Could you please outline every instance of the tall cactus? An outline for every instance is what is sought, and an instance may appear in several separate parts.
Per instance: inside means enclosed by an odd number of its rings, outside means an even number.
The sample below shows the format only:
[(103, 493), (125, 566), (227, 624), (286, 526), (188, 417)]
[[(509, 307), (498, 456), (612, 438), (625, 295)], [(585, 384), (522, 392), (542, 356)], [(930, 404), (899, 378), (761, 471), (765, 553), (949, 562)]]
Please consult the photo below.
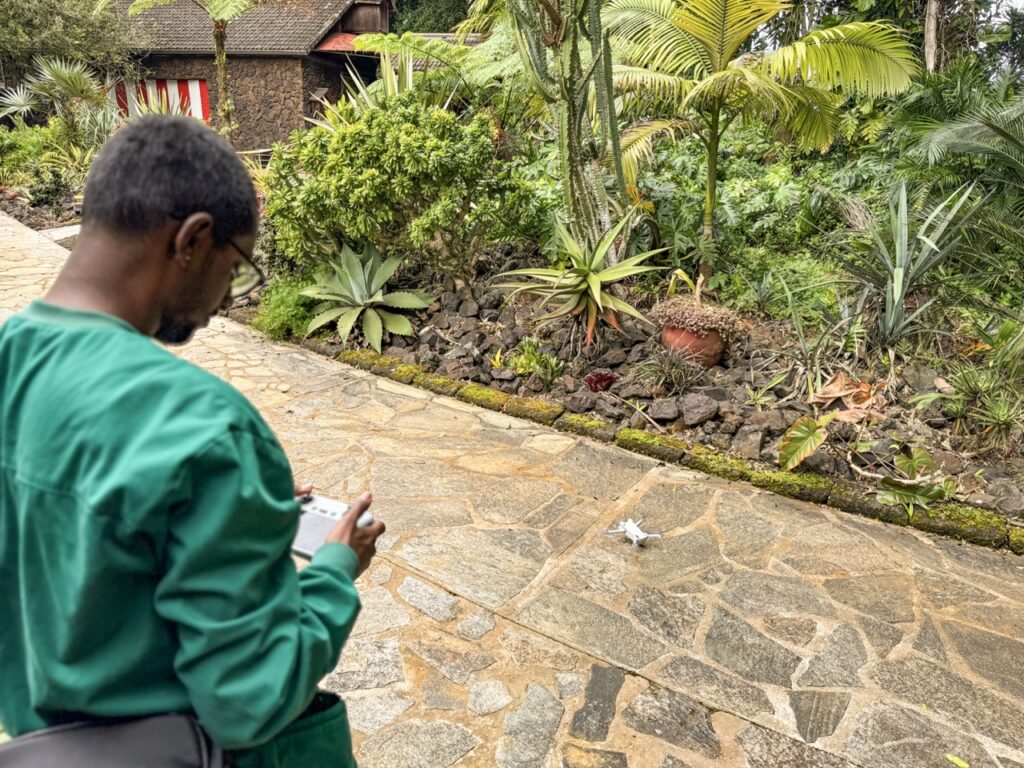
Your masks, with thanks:
[[(605, 185), (605, 162), (610, 160), (620, 200), (626, 197), (612, 84), (612, 68), (610, 44), (601, 24), (600, 0), (507, 0), (520, 56), (535, 87), (548, 104), (559, 128), (559, 157), (565, 203), (570, 229), (576, 238), (593, 246), (611, 225), (610, 204)], [(599, 120), (597, 127), (590, 118), (588, 107), (593, 92)], [(618, 260), (616, 255), (609, 254), (612, 263)]]

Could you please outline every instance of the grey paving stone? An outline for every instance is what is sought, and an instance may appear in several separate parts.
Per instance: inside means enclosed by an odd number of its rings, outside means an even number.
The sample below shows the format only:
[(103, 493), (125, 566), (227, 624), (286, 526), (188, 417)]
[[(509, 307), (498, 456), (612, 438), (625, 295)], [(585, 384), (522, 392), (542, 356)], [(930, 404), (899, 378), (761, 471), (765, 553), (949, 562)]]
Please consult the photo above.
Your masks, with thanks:
[(953, 765), (944, 755), (952, 754), (964, 760), (973, 768), (997, 768), (982, 746), (974, 739), (952, 730), (945, 724), (934, 721), (919, 710), (899, 707), (886, 703), (876, 703), (859, 713), (852, 732), (843, 751), (863, 766), (878, 768), (948, 768)]
[(554, 554), (560, 554), (576, 542), (594, 523), (594, 518), (580, 511), (571, 511), (566, 513), (554, 524), (543, 532), (543, 537), (550, 547)]
[(774, 714), (774, 709), (766, 694), (759, 688), (750, 684), (739, 678), (716, 669), (695, 659), (687, 657), (681, 657), (673, 660), (659, 671), (658, 675), (698, 697), (702, 700), (728, 711), (748, 717), (753, 717), (759, 714)]
[(409, 624), (411, 620), (408, 612), (399, 604), (385, 587), (376, 586), (361, 592), (360, 597), (362, 607), (352, 634), (353, 637), (376, 634), (382, 632), (396, 629)]
[(379, 564), (373, 568), (370, 574), (370, 579), (373, 584), (378, 585), (386, 584), (391, 578), (393, 574), (393, 568), (386, 564)]
[(567, 744), (562, 753), (562, 768), (628, 768), (626, 753), (584, 748), (573, 744)]
[(866, 617), (859, 618), (859, 623), (869, 643), (879, 657), (885, 658), (894, 647), (899, 644), (904, 635), (903, 631), (889, 623)]
[(880, 574), (825, 581), (825, 588), (834, 599), (874, 618), (890, 622), (909, 622), (915, 620), (911, 598), (913, 587), (912, 580), (907, 576), (896, 574)]
[[(446, 497), (464, 498), (481, 491), (495, 484), (498, 478), (443, 465), (436, 461), (419, 458), (409, 459), (377, 458), (371, 467), (371, 489), (376, 497)], [(399, 421), (412, 417), (421, 418), (422, 411), (399, 417)]]
[(368, 768), (447, 768), (454, 764), (479, 745), (481, 741), (463, 726), (442, 720), (430, 722), (418, 720), (406, 720), (376, 734), (363, 743), (359, 751), (360, 766)]
[(622, 721), (635, 731), (656, 737), (674, 746), (695, 751), (708, 758), (714, 759), (721, 755), (721, 746), (710, 722), (710, 711), (692, 699), (666, 688), (652, 685), (649, 689), (638, 694), (622, 713)]
[(658, 532), (670, 531), (675, 528), (688, 526), (705, 514), (713, 495), (700, 485), (671, 483), (665, 482), (654, 486), (641, 497), (629, 515), (635, 518), (644, 518), (647, 529)]
[(1019, 699), (1024, 699), (1024, 678), (1021, 673), (1024, 668), (1024, 643), (956, 622), (945, 622), (943, 627), (957, 651), (973, 672), (988, 680)]
[(531, 665), (566, 671), (574, 670), (577, 665), (577, 654), (569, 649), (535, 634), (509, 629), (501, 635), (501, 645), (519, 666)]
[(989, 602), (995, 599), (994, 595), (972, 586), (948, 573), (939, 574), (930, 572), (922, 572), (915, 575), (915, 584), (925, 599), (937, 608), (944, 608), (959, 604), (975, 604)]
[(791, 691), (790, 696), (790, 705), (795, 717), (798, 731), (805, 742), (812, 743), (823, 737), (831, 736), (837, 729), (849, 706), (851, 698), (850, 694), (824, 691)]
[(867, 663), (867, 655), (858, 633), (852, 626), (843, 624), (837, 627), (824, 642), (819, 651), (811, 660), (805, 672), (799, 677), (798, 684), (805, 687), (858, 687), (862, 685), (858, 672)]
[(536, 510), (551, 501), (562, 492), (562, 484), (551, 480), (540, 480), (533, 478), (510, 478), (500, 480), (480, 492), (469, 497), (478, 516), (490, 522), (507, 524), (522, 522)]
[(423, 706), (428, 709), (452, 711), (461, 710), (465, 708), (464, 689), (459, 688), (436, 672), (430, 670), (419, 680), (419, 690)]
[(629, 562), (629, 547), (620, 547), (618, 543), (606, 538), (584, 544), (572, 557), (567, 570), (553, 578), (552, 583), (556, 586), (564, 586), (571, 591), (592, 590), (602, 595), (613, 597), (625, 592), (625, 576)]
[(420, 535), (408, 541), (397, 554), (413, 566), (461, 594), (492, 609), (504, 603), (528, 585), (540, 570), (550, 553), (550, 549), (535, 531), (456, 529), (450, 531)]
[[(716, 539), (709, 528), (702, 527), (687, 533), (654, 540), (640, 552), (636, 560), (636, 569), (650, 582), (656, 584), (667, 584), (688, 574), (718, 562), (721, 557)], [(621, 545), (628, 548), (628, 542)]]
[(775, 684), (786, 688), (790, 687), (792, 676), (800, 662), (800, 658), (737, 617), (724, 611), (717, 611), (705, 639), (705, 652), (714, 660), (747, 680)]
[(414, 577), (406, 576), (396, 591), (410, 605), (439, 622), (446, 622), (455, 618), (459, 601), (447, 593)]
[(1002, 698), (983, 689), (974, 683), (956, 675), (943, 666), (922, 658), (909, 657), (901, 660), (883, 661), (869, 671), (869, 675), (881, 688), (915, 707), (925, 706), (969, 730), (1019, 749), (1024, 748), (1024, 730), (1020, 727), (1024, 720), (1024, 710)]
[(485, 651), (478, 650), (476, 646), (448, 637), (424, 641), (412, 641), (407, 645), (410, 650), (451, 681), (460, 684), (465, 684), (473, 672), (485, 669), (495, 662), (495, 656)]
[(930, 616), (926, 616), (921, 624), (912, 647), (919, 652), (939, 662), (946, 662), (947, 658), (944, 646), (933, 621)]
[(374, 500), (373, 513), (379, 519), (385, 522), (391, 532), (402, 532), (419, 531), (425, 529), (449, 529), (473, 523), (466, 501), (456, 498), (430, 499), (382, 498)]
[(555, 735), (565, 707), (550, 692), (546, 687), (538, 683), (531, 683), (520, 706), (505, 717), (503, 735), (499, 741), (495, 757), (499, 768), (533, 768), (544, 765), (554, 745)]
[(397, 637), (378, 638), (374, 637), (359, 637), (351, 640), (346, 644), (337, 668), (324, 679), (323, 684), (326, 689), (339, 693), (361, 689), (380, 688), (390, 684), (405, 681), (405, 674)]
[(756, 615), (773, 615), (781, 613), (799, 613), (827, 617), (835, 616), (835, 607), (816, 587), (801, 579), (750, 571), (736, 571), (725, 583), (721, 591), (722, 600), (745, 613)]
[(667, 642), (683, 648), (689, 648), (692, 644), (695, 631), (706, 609), (706, 603), (702, 598), (694, 595), (668, 595), (647, 585), (639, 585), (629, 602), (629, 610), (639, 623)]
[(609, 728), (616, 711), (616, 700), (625, 678), (623, 671), (616, 667), (610, 667), (596, 664), (591, 667), (589, 679), (586, 686), (583, 705), (576, 711), (571, 722), (570, 735), (591, 742), (604, 741), (607, 737)]
[(518, 618), (521, 622), (560, 640), (585, 649), (597, 656), (607, 658), (627, 668), (640, 669), (663, 655), (665, 648), (661, 643), (642, 631), (636, 629), (628, 619), (604, 607), (572, 594), (556, 589), (547, 589), (519, 610)]
[(616, 499), (635, 484), (649, 471), (657, 466), (657, 462), (622, 450), (580, 441), (551, 465), (552, 473), (567, 479), (579, 494), (604, 499)]
[(367, 734), (372, 734), (391, 723), (412, 706), (413, 700), (402, 697), (388, 688), (379, 690), (357, 691), (347, 693), (344, 698), (348, 713), (349, 723), (354, 730)]
[(817, 634), (817, 622), (811, 618), (772, 616), (765, 619), (764, 623), (766, 632), (776, 638), (798, 646), (806, 646)]
[(673, 756), (666, 756), (662, 763), (660, 764), (660, 768), (691, 768), (690, 764), (680, 759)]
[(493, 614), (485, 610), (478, 610), (460, 621), (457, 627), (458, 634), (468, 640), (478, 640), (494, 629), (495, 625)]
[(584, 688), (584, 680), (581, 674), (574, 673), (556, 673), (555, 680), (556, 693), (560, 699), (571, 698), (581, 693)]
[(580, 497), (564, 493), (558, 495), (548, 503), (538, 508), (525, 519), (525, 524), (537, 529), (546, 528), (552, 524), (564, 513), (570, 510), (581, 501)]
[(858, 768), (854, 764), (832, 754), (821, 751), (783, 735), (752, 724), (738, 734), (737, 740), (744, 750), (746, 754), (748, 768)]
[(749, 500), (738, 495), (726, 496), (719, 502), (715, 515), (719, 530), (724, 534), (723, 551), (728, 557), (751, 565), (760, 564), (766, 555), (777, 546), (782, 529), (781, 524), (753, 511)]
[(468, 704), (470, 710), (479, 715), (488, 715), (499, 711), (511, 703), (513, 699), (506, 686), (498, 680), (471, 683)]

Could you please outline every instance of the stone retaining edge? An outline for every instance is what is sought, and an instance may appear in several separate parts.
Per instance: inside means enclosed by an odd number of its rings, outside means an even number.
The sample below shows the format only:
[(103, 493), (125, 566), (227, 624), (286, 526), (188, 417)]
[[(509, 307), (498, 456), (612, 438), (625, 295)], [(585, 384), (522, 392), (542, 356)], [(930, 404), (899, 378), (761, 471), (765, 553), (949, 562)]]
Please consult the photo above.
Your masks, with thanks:
[[(366, 349), (353, 349), (341, 352), (336, 359), (340, 362), (404, 384), (409, 384), (515, 417), (536, 422), (565, 432), (614, 444), (624, 449), (729, 480), (749, 482), (756, 487), (790, 498), (822, 504), (841, 511), (966, 541), (993, 549), (1007, 549), (1018, 555), (1024, 555), (1024, 526), (1014, 525), (1000, 514), (984, 508), (958, 503), (950, 503), (916, 510), (912, 516), (900, 507), (885, 506), (847, 482), (810, 473), (766, 470), (707, 446), (695, 445), (676, 437), (627, 428), (620, 429), (596, 416), (567, 413), (563, 406), (537, 398), (517, 397), (475, 382), (459, 381)], [(319, 345), (307, 341), (302, 345), (319, 352)]]

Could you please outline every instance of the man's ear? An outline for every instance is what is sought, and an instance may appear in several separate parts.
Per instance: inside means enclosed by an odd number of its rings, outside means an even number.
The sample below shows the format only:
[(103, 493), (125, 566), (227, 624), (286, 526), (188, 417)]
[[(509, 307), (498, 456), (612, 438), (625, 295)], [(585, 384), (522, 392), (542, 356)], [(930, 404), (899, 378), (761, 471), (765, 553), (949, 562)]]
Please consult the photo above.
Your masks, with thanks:
[(191, 261), (197, 252), (207, 250), (212, 244), (212, 228), (213, 220), (210, 214), (203, 212), (198, 212), (190, 215), (185, 219), (177, 231), (173, 241), (174, 258), (181, 262), (182, 266), (187, 266)]

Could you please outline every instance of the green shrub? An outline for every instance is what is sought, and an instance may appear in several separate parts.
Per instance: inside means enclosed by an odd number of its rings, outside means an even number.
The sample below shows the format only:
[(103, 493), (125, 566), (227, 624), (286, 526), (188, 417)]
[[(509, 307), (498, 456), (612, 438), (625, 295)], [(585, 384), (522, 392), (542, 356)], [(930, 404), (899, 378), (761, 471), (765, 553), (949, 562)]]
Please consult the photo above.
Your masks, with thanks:
[(29, 204), (33, 207), (45, 207), (56, 208), (60, 206), (71, 192), (72, 187), (66, 175), (61, 171), (55, 168), (36, 168), (33, 173), (32, 180), (27, 189)]
[(486, 245), (535, 239), (547, 213), (520, 170), (518, 162), (502, 156), (496, 144), (496, 129), (490, 117), (481, 113), (467, 121), (447, 110), (422, 107), (412, 93), (386, 98), (379, 109), (369, 109), (352, 121), (314, 127), (294, 134), (289, 144), (276, 146), (269, 168), (266, 213), (275, 230), (278, 248), (286, 259), (297, 265), (320, 265), (337, 256), (343, 243), (371, 242), (384, 256), (416, 254), (440, 272), (471, 278)]
[(315, 300), (303, 296), (300, 292), (306, 283), (299, 276), (278, 276), (262, 289), (258, 311), (252, 321), (252, 326), (271, 338), (281, 340), (304, 336), (313, 316), (312, 310)]
[(62, 122), (54, 117), (47, 126), (32, 126), (20, 125), (11, 130), (0, 126), (0, 166), (9, 172), (31, 172), (45, 153), (53, 147), (66, 144), (66, 132)]

